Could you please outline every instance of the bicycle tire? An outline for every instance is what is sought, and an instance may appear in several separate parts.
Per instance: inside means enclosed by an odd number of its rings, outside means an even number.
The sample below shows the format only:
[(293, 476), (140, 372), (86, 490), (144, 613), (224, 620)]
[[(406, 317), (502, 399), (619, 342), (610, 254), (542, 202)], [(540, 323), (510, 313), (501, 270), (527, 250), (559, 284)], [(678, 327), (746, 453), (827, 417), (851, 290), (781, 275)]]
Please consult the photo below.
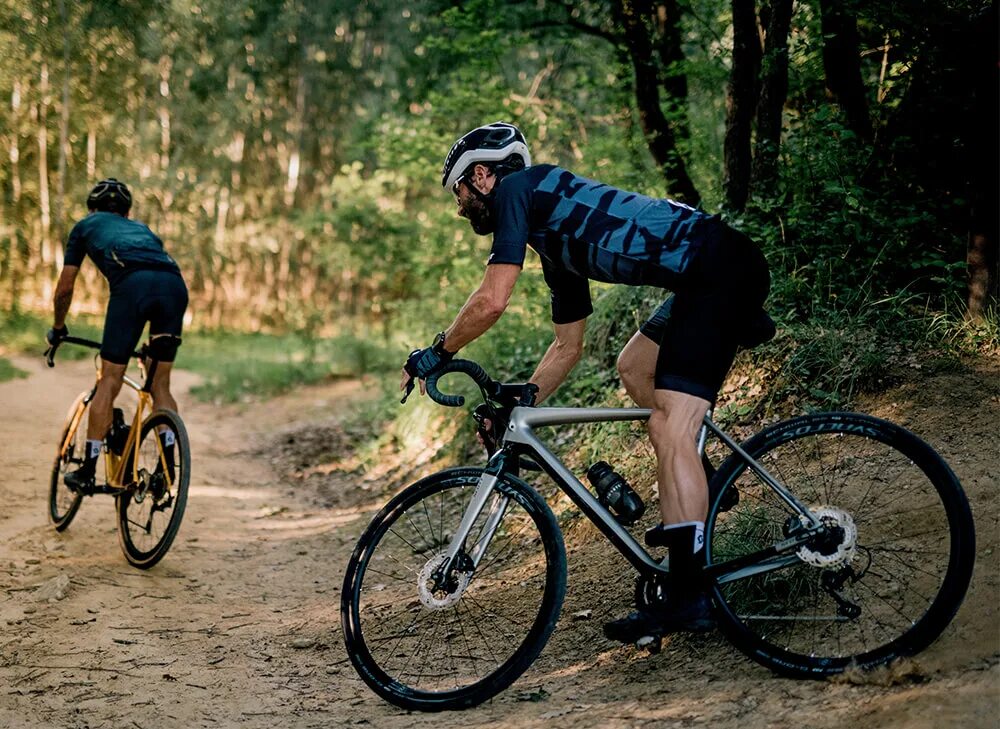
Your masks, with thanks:
[[(81, 445), (78, 441), (78, 434), (82, 425), (86, 429), (85, 417), (81, 414), (73, 434), (68, 433), (76, 412), (89, 393), (85, 390), (75, 400), (69, 411), (65, 422), (62, 428), (50, 477), (49, 500), (49, 517), (57, 532), (61, 532), (68, 528), (78, 511), (84, 495), (72, 491), (64, 484), (63, 479), (68, 465), (73, 464), (82, 465), (83, 459), (75, 457)], [(63, 447), (68, 437), (72, 438), (69, 446), (63, 453)]]
[[(920, 652), (938, 638), (957, 612), (970, 582), (975, 558), (974, 524), (968, 502), (953, 471), (927, 443), (898, 425), (864, 414), (819, 412), (775, 424), (742, 444), (742, 448), (811, 509), (830, 507), (852, 515), (856, 537), (854, 554), (838, 565), (813, 565), (805, 559), (834, 559), (811, 550), (790, 567), (712, 586), (721, 628), (737, 649), (780, 674), (800, 678), (821, 678), (855, 668), (868, 670)], [(790, 510), (734, 452), (716, 475), (718, 494), (710, 508), (706, 538), (707, 563), (711, 565), (770, 546), (788, 536)], [(738, 488), (741, 501), (727, 514), (719, 512), (727, 490)], [(774, 528), (784, 506), (785, 526)], [(845, 521), (834, 511), (837, 525)], [(832, 586), (844, 605), (828, 590)]]
[[(444, 597), (454, 603), (431, 610), (421, 592), (428, 579), (424, 574), (450, 543), (449, 529), (454, 531), (484, 470), (476, 468), (456, 468), (433, 474), (399, 493), (375, 517), (360, 538), (347, 566), (341, 602), (341, 620), (347, 652), (360, 677), (378, 696), (406, 710), (436, 711), (469, 708), (488, 700), (512, 684), (538, 656), (556, 625), (566, 588), (566, 557), (561, 531), (548, 505), (527, 483), (507, 474), (497, 481), (495, 492), (510, 498), (494, 540), (465, 587)], [(503, 661), (490, 649), (490, 660), (474, 651), (469, 638), (487, 640), (487, 633), (495, 629), (502, 633), (509, 624), (528, 629), (523, 639), (506, 637)], [(539, 597), (537, 613), (519, 626), (519, 595)], [(462, 685), (456, 677), (463, 671), (476, 672), (478, 659), (487, 663), (488, 673)], [(388, 558), (404, 568), (406, 579), (376, 569)], [(397, 633), (386, 611), (402, 612), (410, 625)], [(522, 547), (537, 549), (538, 540), (542, 545), (532, 564), (517, 551)], [(414, 655), (420, 654), (420, 674), (406, 673)], [(376, 580), (393, 578), (399, 583), (366, 585), (369, 574)], [(530, 523), (537, 531), (530, 541), (521, 535)], [(474, 617), (479, 621), (465, 625), (463, 615)], [(525, 569), (543, 569), (536, 575), (524, 575)], [(418, 633), (419, 637), (404, 644), (402, 639)], [(425, 567), (407, 571), (408, 562)], [(443, 688), (439, 685), (454, 679), (456, 685)], [(389, 665), (406, 658), (406, 666)], [(471, 531), (470, 542), (483, 532)], [(367, 598), (366, 587), (379, 598)], [(455, 645), (462, 653), (456, 657), (452, 649)], [(500, 579), (489, 577), (494, 568)], [(437, 665), (450, 659), (451, 666)], [(392, 551), (397, 539), (401, 547)]]
[[(191, 460), (188, 435), (182, 420), (176, 412), (166, 409), (158, 409), (150, 414), (142, 424), (139, 452), (140, 484), (127, 484), (124, 491), (116, 496), (116, 506), (119, 543), (128, 562), (138, 568), (147, 569), (158, 563), (168, 551), (176, 536), (185, 512), (189, 484)], [(174, 479), (170, 486), (156, 468), (163, 470), (156, 428), (164, 425), (175, 433)], [(154, 522), (158, 526), (163, 522), (156, 514), (168, 510), (169, 514), (161, 530), (154, 531)], [(131, 473), (131, 453), (124, 473)]]

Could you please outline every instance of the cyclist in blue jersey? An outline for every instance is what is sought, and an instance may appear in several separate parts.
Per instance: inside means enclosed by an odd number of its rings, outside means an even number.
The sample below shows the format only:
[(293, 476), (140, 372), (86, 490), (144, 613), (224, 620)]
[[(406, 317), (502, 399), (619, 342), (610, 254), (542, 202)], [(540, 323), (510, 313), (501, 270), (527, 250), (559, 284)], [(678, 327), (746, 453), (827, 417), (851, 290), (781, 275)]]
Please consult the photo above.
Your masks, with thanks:
[[(88, 494), (94, 487), (96, 467), (103, 441), (112, 423), (114, 401), (121, 388), (128, 362), (148, 321), (150, 325), (149, 356), (158, 362), (151, 388), (154, 408), (178, 409), (170, 390), (170, 373), (181, 338), (183, 320), (188, 301), (188, 291), (178, 265), (165, 251), (162, 241), (143, 223), (129, 219), (132, 197), (126, 185), (112, 177), (98, 183), (87, 196), (88, 215), (73, 226), (65, 247), (64, 264), (54, 295), (54, 324), (45, 337), (51, 346), (68, 335), (65, 319), (71, 304), (77, 275), (85, 257), (89, 256), (109, 282), (110, 290), (101, 348), (101, 372), (90, 408), (84, 462), (80, 468), (65, 475), (65, 484), (73, 490)], [(173, 431), (160, 432), (168, 469), (172, 467), (174, 451)]]
[(494, 235), (484, 279), (446, 331), (439, 333), (430, 347), (413, 352), (405, 364), (401, 388), (426, 377), (452, 358), (458, 350), (487, 331), (505, 311), (529, 246), (538, 254), (550, 292), (555, 338), (531, 377), (541, 401), (560, 385), (582, 355), (586, 317), (593, 311), (588, 281), (655, 286), (674, 292), (637, 331), (619, 355), (618, 368), (628, 393), (641, 406), (654, 410), (647, 426), (657, 460), (659, 500), (662, 523), (646, 533), (647, 545), (669, 547), (672, 582), (670, 603), (657, 610), (640, 610), (604, 626), (607, 637), (625, 642), (679, 630), (707, 630), (713, 626), (709, 600), (695, 576), (704, 558), (704, 526), (708, 505), (707, 477), (696, 448), (696, 435), (750, 327), (767, 318), (762, 309), (770, 284), (768, 265), (755, 243), (717, 218), (678, 203), (620, 190), (548, 164), (532, 166), (524, 136), (515, 126), (499, 122), (474, 129), (455, 142), (445, 161), (441, 183), (455, 194), (459, 215), (468, 219), (476, 233)]

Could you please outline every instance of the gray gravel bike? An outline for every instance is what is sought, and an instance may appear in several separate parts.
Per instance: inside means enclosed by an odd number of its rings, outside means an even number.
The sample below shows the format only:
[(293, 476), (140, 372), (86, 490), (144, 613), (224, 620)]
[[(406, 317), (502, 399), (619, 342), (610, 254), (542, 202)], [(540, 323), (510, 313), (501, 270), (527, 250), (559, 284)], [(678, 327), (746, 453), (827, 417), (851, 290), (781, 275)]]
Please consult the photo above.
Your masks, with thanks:
[[(974, 527), (968, 503), (955, 474), (929, 445), (900, 426), (861, 413), (816, 413), (776, 423), (739, 445), (706, 416), (697, 444), (703, 454), (707, 436), (719, 439), (732, 452), (711, 478), (704, 573), (721, 630), (740, 651), (779, 674), (820, 679), (853, 668), (870, 669), (923, 650), (943, 632), (964, 599), (974, 565)], [(453, 468), (431, 475), (406, 488), (379, 511), (360, 538), (348, 564), (341, 602), (342, 625), (349, 657), (362, 679), (381, 697), (402, 708), (431, 711), (471, 707), (493, 697), (517, 679), (540, 653), (557, 623), (566, 587), (566, 556), (561, 531), (547, 503), (518, 473), (526, 457), (542, 469), (637, 571), (635, 602), (646, 608), (670, 597), (670, 574), (665, 562), (647, 551), (535, 434), (538, 428), (570, 424), (649, 419), (646, 409), (534, 407), (535, 386), (497, 383), (472, 361), (455, 360), (426, 380), (428, 395), (443, 406), (462, 406), (465, 399), (439, 391), (437, 379), (450, 372), (466, 373), (480, 387), (489, 418), (503, 425), (503, 438), (484, 468)]]

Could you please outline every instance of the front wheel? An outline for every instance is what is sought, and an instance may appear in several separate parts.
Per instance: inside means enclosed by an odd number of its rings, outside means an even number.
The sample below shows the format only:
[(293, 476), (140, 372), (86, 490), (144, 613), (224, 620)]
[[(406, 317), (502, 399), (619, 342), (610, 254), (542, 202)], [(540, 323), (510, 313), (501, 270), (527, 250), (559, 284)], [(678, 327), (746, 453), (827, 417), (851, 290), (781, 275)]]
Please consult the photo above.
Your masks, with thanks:
[[(708, 563), (721, 573), (714, 587), (720, 625), (735, 645), (755, 660), (785, 675), (820, 678), (854, 667), (869, 669), (918, 652), (935, 640), (955, 615), (970, 582), (974, 560), (974, 526), (968, 503), (955, 474), (929, 445), (902, 427), (867, 415), (820, 412), (772, 425), (741, 447), (825, 524), (819, 535), (799, 547), (763, 559), (749, 556), (806, 533), (806, 522), (735, 453), (722, 465), (714, 483), (720, 492), (710, 510), (706, 540)], [(724, 514), (720, 507), (728, 491), (737, 490), (740, 501)]]
[[(142, 425), (135, 470), (132, 466), (133, 450), (126, 465), (124, 491), (115, 497), (120, 545), (129, 563), (143, 569), (150, 568), (162, 559), (172, 544), (181, 523), (186, 505), (190, 475), (190, 454), (188, 437), (183, 422), (178, 414), (170, 410), (162, 409), (153, 412)], [(174, 444), (165, 445), (172, 438)]]
[[(445, 470), (415, 483), (391, 500), (375, 517), (361, 537), (348, 565), (342, 595), (341, 616), (347, 651), (359, 675), (379, 696), (404, 709), (434, 711), (467, 708), (484, 702), (510, 685), (536, 659), (555, 627), (565, 593), (566, 563), (562, 536), (550, 508), (529, 485), (509, 475), (502, 476), (460, 550), (450, 574), (442, 575), (439, 568), (484, 470), (477, 468)], [(486, 547), (475, 565), (476, 545)]]
[(64, 476), (70, 469), (82, 467), (84, 460), (84, 450), (86, 446), (86, 410), (89, 404), (87, 391), (79, 395), (70, 408), (58, 442), (56, 456), (51, 470), (49, 496), (49, 517), (56, 530), (60, 532), (68, 528), (79, 508), (83, 497), (81, 493), (69, 489), (64, 482)]

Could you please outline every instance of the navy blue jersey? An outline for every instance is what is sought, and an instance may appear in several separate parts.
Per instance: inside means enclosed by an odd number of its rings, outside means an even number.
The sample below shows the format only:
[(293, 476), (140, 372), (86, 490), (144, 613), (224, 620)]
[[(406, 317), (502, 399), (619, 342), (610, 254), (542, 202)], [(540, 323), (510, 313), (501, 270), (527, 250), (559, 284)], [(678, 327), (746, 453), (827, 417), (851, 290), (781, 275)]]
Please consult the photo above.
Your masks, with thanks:
[(588, 280), (635, 285), (651, 285), (666, 288), (676, 288), (704, 240), (718, 229), (718, 218), (673, 201), (628, 192), (578, 176), (554, 165), (537, 165), (501, 178), (493, 200), (495, 231), (489, 263), (523, 264), (528, 244), (540, 255), (546, 282), (551, 290), (553, 321), (564, 324), (584, 318), (592, 312)]
[(93, 212), (78, 222), (71, 231), (65, 248), (64, 265), (81, 266), (85, 256), (89, 256), (108, 280), (112, 288), (129, 273), (136, 270), (166, 270), (181, 274), (176, 262), (166, 253), (162, 241), (144, 224), (111, 212)]

